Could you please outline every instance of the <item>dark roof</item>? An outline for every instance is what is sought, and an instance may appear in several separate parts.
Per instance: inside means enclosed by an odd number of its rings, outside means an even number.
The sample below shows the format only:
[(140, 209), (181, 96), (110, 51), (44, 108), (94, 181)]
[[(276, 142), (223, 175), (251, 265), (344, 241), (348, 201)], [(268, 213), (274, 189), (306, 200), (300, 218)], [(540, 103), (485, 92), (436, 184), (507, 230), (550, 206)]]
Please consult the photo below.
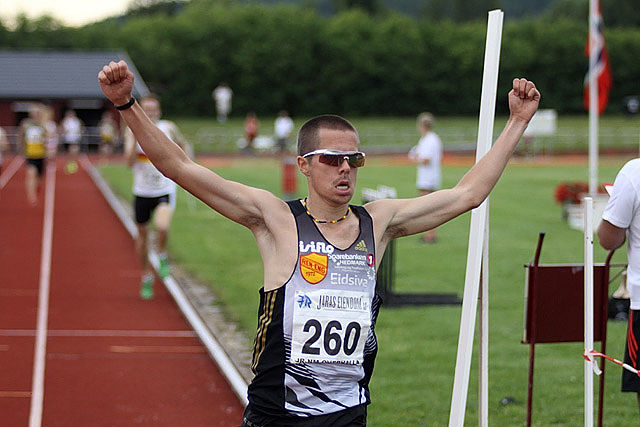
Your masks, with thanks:
[(117, 51), (14, 51), (0, 50), (0, 99), (34, 99), (105, 98), (99, 87), (97, 76), (99, 71), (110, 61), (125, 60), (134, 74), (134, 96), (139, 97), (149, 94), (149, 90), (130, 59), (126, 53)]

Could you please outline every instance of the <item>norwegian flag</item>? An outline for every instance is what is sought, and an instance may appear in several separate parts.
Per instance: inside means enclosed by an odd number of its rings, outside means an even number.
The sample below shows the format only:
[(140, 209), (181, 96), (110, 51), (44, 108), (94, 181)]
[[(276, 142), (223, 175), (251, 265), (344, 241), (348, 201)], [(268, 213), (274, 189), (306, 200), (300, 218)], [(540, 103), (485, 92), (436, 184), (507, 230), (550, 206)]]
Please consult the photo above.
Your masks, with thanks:
[[(597, 3), (595, 19), (596, 27), (594, 32), (595, 42), (595, 48), (597, 51), (597, 60), (595, 66), (594, 72), (596, 76), (598, 84), (598, 114), (602, 114), (606, 107), (609, 99), (609, 94), (612, 83), (612, 76), (604, 36), (602, 32), (603, 24), (599, 0)], [(588, 71), (584, 81), (584, 94), (583, 101), (585, 109), (589, 110), (589, 73)], [(586, 41), (585, 54), (589, 59), (590, 50), (589, 49), (589, 40)]]

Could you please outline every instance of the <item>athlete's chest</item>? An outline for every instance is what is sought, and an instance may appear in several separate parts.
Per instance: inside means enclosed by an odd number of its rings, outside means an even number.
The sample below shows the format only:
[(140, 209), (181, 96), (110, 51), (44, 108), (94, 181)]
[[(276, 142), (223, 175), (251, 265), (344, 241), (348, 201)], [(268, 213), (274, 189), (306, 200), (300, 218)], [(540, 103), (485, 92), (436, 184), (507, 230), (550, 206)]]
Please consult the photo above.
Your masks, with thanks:
[(291, 352), (290, 359), (292, 363), (326, 363), (346, 365), (362, 365), (364, 358), (364, 348), (372, 323), (371, 309), (376, 286), (375, 275), (375, 257), (370, 239), (360, 235), (356, 242), (344, 250), (339, 250), (324, 240), (300, 240), (298, 251), (299, 255), (298, 268), (287, 287), (286, 317), (288, 321), (284, 330), (291, 335)]
[(357, 220), (350, 220), (343, 223), (316, 223), (315, 226), (322, 238), (335, 248), (348, 248), (351, 246), (361, 233), (359, 224)]

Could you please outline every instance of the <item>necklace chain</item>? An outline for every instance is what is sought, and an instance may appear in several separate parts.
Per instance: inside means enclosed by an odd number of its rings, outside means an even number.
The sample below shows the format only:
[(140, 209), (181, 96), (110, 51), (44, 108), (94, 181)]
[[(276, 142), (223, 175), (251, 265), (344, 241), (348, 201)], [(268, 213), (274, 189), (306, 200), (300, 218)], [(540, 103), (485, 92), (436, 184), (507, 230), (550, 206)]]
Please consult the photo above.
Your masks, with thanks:
[(325, 224), (323, 223), (328, 223), (332, 224), (337, 223), (345, 219), (346, 219), (349, 214), (350, 210), (348, 207), (346, 212), (342, 217), (335, 220), (321, 220), (317, 219), (312, 215), (308, 209), (307, 204), (307, 198), (301, 201), (306, 210), (307, 215), (316, 223)]

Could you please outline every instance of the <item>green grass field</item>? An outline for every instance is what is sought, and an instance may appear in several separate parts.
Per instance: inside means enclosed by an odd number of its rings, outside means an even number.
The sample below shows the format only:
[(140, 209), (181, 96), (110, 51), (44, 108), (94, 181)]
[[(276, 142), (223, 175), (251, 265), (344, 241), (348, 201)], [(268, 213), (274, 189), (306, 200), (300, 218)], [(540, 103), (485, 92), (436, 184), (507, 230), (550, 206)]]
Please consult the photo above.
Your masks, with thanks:
[[(348, 117), (359, 131), (361, 140), (370, 150), (404, 150), (416, 144), (418, 139), (414, 118), (394, 117), (353, 118)], [(234, 152), (238, 150), (236, 141), (243, 136), (243, 120), (235, 117), (222, 124), (210, 118), (184, 118), (176, 117), (175, 120), (187, 138), (194, 145), (196, 152)], [(560, 151), (585, 150), (588, 145), (588, 119), (586, 114), (579, 116), (559, 116), (557, 122), (557, 133), (553, 136), (535, 138), (528, 149), (539, 153)], [(640, 143), (640, 118), (631, 118), (620, 115), (608, 115), (600, 117), (600, 145), (602, 149), (637, 149)], [(441, 137), (445, 147), (463, 147), (475, 144), (477, 137), (477, 117), (436, 117), (435, 130)], [(273, 137), (273, 125), (275, 117), (260, 117), (260, 135)], [(507, 117), (495, 117), (495, 136), (501, 130)], [(307, 118), (303, 117), (294, 117), (297, 130)]]
[[(529, 347), (520, 343), (523, 333), (524, 265), (533, 257), (539, 231), (546, 231), (546, 237), (541, 258), (541, 263), (581, 263), (583, 259), (583, 237), (581, 232), (569, 228), (561, 217), (561, 207), (554, 202), (554, 188), (564, 180), (588, 180), (587, 163), (578, 165), (518, 160), (511, 163), (490, 197), (490, 350), (489, 421), (492, 426), (515, 426), (525, 424)], [(377, 327), (379, 351), (371, 387), (373, 404), (369, 407), (369, 426), (447, 426), (453, 385), (461, 306), (423, 306), (407, 308), (382, 308)], [(247, 332), (247, 342), (251, 342), (255, 330), (259, 288), (262, 277), (262, 264), (250, 232), (212, 211), (198, 200), (193, 207), (187, 201), (188, 195), (181, 190), (169, 243), (170, 257), (194, 275), (207, 282), (224, 303), (225, 311)], [(421, 245), (415, 236), (399, 239), (396, 244), (397, 256), (395, 289), (400, 292), (453, 292), (463, 296), (470, 213), (441, 226), (437, 245)], [(538, 426), (575, 426), (583, 424), (583, 343), (536, 345), (533, 421)], [(359, 173), (359, 185), (354, 202), (360, 202), (361, 189), (382, 184), (396, 187), (399, 197), (413, 197), (415, 193), (415, 167), (373, 156)], [(280, 167), (276, 160), (268, 158), (237, 159), (214, 171), (225, 177), (280, 194)], [(638, 409), (635, 395), (620, 392), (620, 367), (608, 364), (605, 397), (605, 426), (638, 426)], [(123, 165), (114, 164), (102, 167), (101, 171), (118, 193), (129, 198), (131, 174)], [(472, 365), (465, 425), (477, 425), (477, 346)], [(626, 324), (609, 321), (607, 354), (622, 359)], [(601, 182), (612, 181), (626, 158), (601, 158), (599, 176)], [(443, 169), (444, 187), (453, 186), (469, 167), (446, 165)], [(603, 262), (607, 253), (595, 244), (595, 262)], [(613, 263), (626, 263), (625, 250), (619, 250), (614, 257)], [(306, 184), (299, 176), (298, 184), (299, 196), (303, 197)], [(514, 403), (504, 405), (499, 402), (506, 396), (515, 398)], [(611, 293), (619, 286), (617, 282), (611, 285)]]

